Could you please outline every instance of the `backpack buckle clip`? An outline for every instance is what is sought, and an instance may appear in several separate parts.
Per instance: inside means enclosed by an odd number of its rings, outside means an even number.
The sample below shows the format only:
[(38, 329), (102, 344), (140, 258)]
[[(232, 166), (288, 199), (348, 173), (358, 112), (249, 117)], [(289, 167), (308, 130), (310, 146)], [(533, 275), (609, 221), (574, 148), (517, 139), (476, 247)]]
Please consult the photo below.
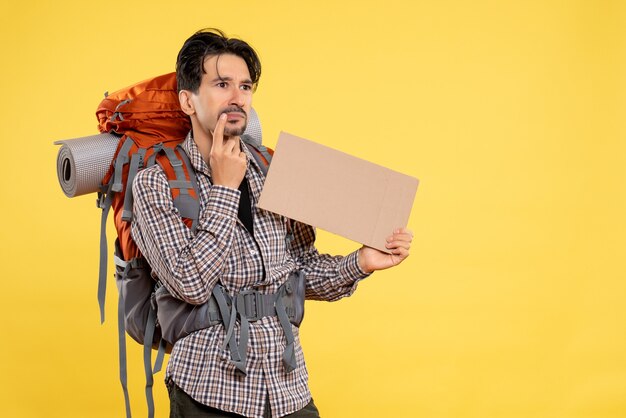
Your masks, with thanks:
[(259, 291), (250, 289), (240, 292), (236, 297), (236, 309), (239, 314), (246, 317), (249, 322), (254, 322), (264, 317), (262, 295)]

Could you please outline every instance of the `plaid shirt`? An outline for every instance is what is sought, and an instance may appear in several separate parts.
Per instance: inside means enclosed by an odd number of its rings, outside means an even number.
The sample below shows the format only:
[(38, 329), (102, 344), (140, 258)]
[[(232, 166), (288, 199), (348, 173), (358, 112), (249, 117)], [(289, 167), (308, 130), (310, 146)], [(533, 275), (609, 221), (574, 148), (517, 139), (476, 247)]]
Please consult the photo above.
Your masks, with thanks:
[[(306, 299), (333, 301), (352, 294), (359, 280), (367, 276), (358, 266), (357, 251), (345, 257), (319, 254), (314, 246), (315, 232), (313, 228), (301, 223), (293, 223), (294, 240), (288, 241), (287, 221), (284, 217), (256, 208), (265, 177), (243, 141), (241, 145), (248, 158), (246, 177), (249, 183), (255, 235), (250, 235), (238, 218), (239, 190), (211, 184), (211, 173), (190, 134), (182, 145), (197, 173), (200, 205), (200, 216), (195, 234), (183, 223), (173, 203), (168, 181), (158, 164), (140, 172), (133, 183), (134, 211), (132, 235), (142, 253), (153, 267), (153, 273), (173, 295), (192, 304), (202, 304), (210, 298), (213, 286), (220, 282), (231, 296), (243, 290), (252, 288), (263, 293), (275, 293), (292, 270), (301, 269), (306, 273)], [(191, 334), (175, 343), (167, 368), (166, 378), (171, 378), (183, 391), (202, 404), (249, 417), (263, 417), (265, 400), (269, 397), (273, 417), (285, 416), (302, 408), (311, 400), (308, 379), (297, 327), (293, 326), (297, 369), (287, 374), (282, 363), (282, 354), (286, 344), (284, 333), (277, 317), (266, 317), (250, 324), (246, 377), (238, 373), (230, 361), (230, 352), (222, 347), (226, 331), (221, 324)], [(234, 330), (239, 336), (239, 323)]]

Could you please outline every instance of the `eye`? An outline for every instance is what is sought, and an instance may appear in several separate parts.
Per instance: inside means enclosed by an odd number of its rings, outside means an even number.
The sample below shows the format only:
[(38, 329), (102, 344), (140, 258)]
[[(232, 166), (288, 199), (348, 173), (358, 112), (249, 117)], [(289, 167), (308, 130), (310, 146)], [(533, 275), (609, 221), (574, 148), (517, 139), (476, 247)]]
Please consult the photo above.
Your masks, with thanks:
[(216, 86), (221, 87), (219, 88), (223, 88), (227, 87), (227, 83), (222, 81), (222, 82), (217, 83)]
[(240, 88), (245, 91), (249, 91), (252, 90), (252, 86), (248, 84), (245, 84), (240, 87)]

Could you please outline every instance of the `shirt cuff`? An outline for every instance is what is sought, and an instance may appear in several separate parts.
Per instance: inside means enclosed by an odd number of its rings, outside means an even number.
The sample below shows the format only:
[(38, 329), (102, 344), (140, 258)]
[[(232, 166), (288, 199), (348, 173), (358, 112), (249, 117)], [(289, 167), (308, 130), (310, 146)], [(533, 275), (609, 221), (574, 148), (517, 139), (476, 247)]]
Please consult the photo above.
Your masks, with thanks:
[(205, 219), (214, 215), (232, 218), (237, 218), (238, 214), (239, 201), (241, 192), (238, 190), (219, 185), (213, 185), (209, 191), (208, 195), (207, 204), (200, 217)]
[(358, 250), (357, 250), (343, 258), (339, 264), (338, 269), (339, 273), (341, 277), (350, 278), (356, 281), (367, 277), (371, 275), (371, 273), (367, 273), (362, 270), (359, 264), (358, 259), (359, 254)]

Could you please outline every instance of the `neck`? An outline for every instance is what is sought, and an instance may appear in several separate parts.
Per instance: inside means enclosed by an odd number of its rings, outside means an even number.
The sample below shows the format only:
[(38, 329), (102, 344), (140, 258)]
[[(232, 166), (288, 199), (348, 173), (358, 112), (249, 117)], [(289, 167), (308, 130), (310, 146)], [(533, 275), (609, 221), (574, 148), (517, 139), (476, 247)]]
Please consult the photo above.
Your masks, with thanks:
[(211, 132), (206, 133), (201, 129), (197, 129), (195, 126), (192, 130), (193, 134), (193, 138), (204, 161), (209, 165), (210, 152), (212, 147), (213, 140)]

